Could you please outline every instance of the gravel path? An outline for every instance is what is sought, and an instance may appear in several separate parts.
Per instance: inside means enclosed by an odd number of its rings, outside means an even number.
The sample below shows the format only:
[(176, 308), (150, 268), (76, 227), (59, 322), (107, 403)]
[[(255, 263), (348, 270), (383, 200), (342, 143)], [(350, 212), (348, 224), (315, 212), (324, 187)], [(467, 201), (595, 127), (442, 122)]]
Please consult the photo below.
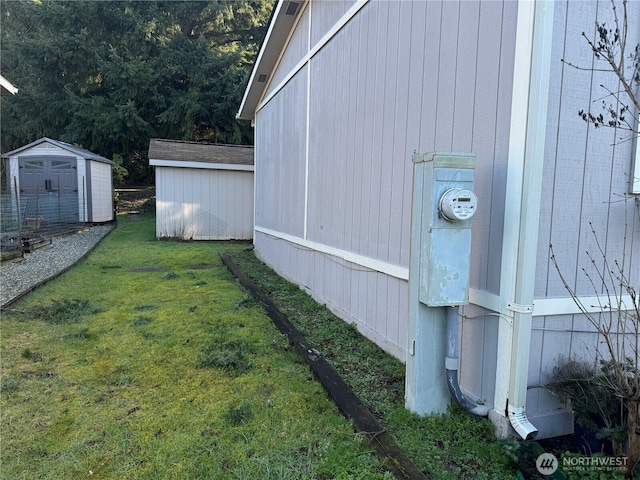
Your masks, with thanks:
[(32, 253), (25, 254), (22, 261), (0, 265), (0, 304), (3, 308), (9, 305), (18, 298), (43, 283), (71, 267), (93, 249), (104, 236), (112, 230), (113, 225), (92, 226), (87, 230), (74, 234), (52, 239), (51, 245), (45, 248), (41, 248)]

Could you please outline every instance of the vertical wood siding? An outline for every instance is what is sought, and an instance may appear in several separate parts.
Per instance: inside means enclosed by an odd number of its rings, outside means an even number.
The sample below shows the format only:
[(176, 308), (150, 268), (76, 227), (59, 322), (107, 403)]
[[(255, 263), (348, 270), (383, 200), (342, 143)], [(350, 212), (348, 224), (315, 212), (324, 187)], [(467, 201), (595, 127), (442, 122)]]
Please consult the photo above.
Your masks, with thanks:
[(90, 181), (91, 185), (91, 222), (105, 222), (113, 220), (113, 202), (112, 179), (112, 172), (111, 165), (93, 161), (91, 163), (91, 177)]
[[(413, 153), (428, 151), (473, 151), (478, 154), (477, 181), (480, 198), (492, 199), (503, 195), (507, 153), (516, 4), (512, 2), (404, 2), (370, 1), (256, 115), (256, 226), (408, 268)], [(256, 233), (256, 247), (260, 255), (284, 275), (307, 286), (321, 300), (348, 319), (352, 319), (378, 343), (386, 345), (403, 359), (406, 345), (407, 282), (317, 252), (312, 263), (298, 263), (288, 249), (299, 248)], [(309, 36), (311, 49), (353, 4), (349, 2), (311, 2), (300, 19), (268, 87), (270, 93), (304, 54), (300, 47)], [(474, 226), (474, 288), (498, 288), (501, 227), (503, 207), (498, 199), (482, 208)], [(309, 135), (306, 147), (307, 107)], [(308, 184), (304, 177), (308, 162)], [(307, 102), (307, 73), (310, 94)]]
[[(470, 151), (477, 154), (475, 186), (481, 205), (473, 221), (471, 287), (499, 294), (516, 23), (517, 1), (432, 1), (400, 2), (371, 0), (256, 114), (256, 251), (270, 266), (305, 289), (388, 351), (404, 360), (408, 293), (406, 281), (314, 249), (308, 245), (319, 244), (408, 268), (413, 151)], [(640, 222), (634, 201), (619, 201), (627, 188), (634, 142), (616, 144), (613, 131), (589, 128), (576, 114), (602, 95), (597, 85), (607, 82), (606, 75), (575, 70), (560, 62), (561, 57), (581, 65), (591, 57), (580, 33), (592, 31), (595, 19), (605, 19), (611, 4), (604, 0), (597, 2), (555, 2), (553, 54), (544, 173), (536, 279), (536, 298), (568, 296), (549, 260), (548, 245), (553, 243), (570, 283), (585, 295), (595, 294), (579, 273), (585, 259), (583, 251), (597, 248), (588, 223), (592, 222), (608, 255), (625, 256), (626, 272), (636, 286), (640, 281)], [(578, 315), (557, 315), (553, 317), (534, 317), (527, 408), (531, 419), (559, 412), (559, 404), (538, 385), (545, 382), (560, 354), (583, 355), (594, 342), (592, 328)], [(492, 400), (495, 381), (498, 316), (476, 306), (467, 306), (461, 329), (461, 386), (474, 397)], [(270, 92), (348, 9), (350, 2), (310, 1), (274, 74)], [(640, 2), (629, 2), (631, 22), (640, 18)], [(632, 27), (632, 45), (638, 42), (640, 28)], [(295, 241), (277, 238), (278, 232), (293, 236)]]
[(279, 68), (274, 72), (265, 93), (270, 94), (281, 82), (290, 71), (302, 60), (309, 50), (309, 37), (308, 33), (309, 25), (309, 8), (305, 8), (301, 15), (296, 28), (289, 39), (281, 58), (279, 62)]
[(489, 404), (493, 402), (495, 388), (497, 360), (496, 341), (498, 334), (498, 316), (474, 305), (467, 305), (461, 309), (465, 316), (460, 325), (460, 334), (459, 345), (460, 357), (459, 372), (460, 376), (459, 381), (462, 390), (473, 398), (482, 400)]
[(251, 239), (253, 226), (253, 172), (221, 170), (213, 170), (167, 167), (156, 167), (156, 237), (161, 238), (166, 237), (205, 240)]
[(308, 68), (304, 67), (301, 71), (297, 73), (278, 95), (274, 98), (257, 114), (256, 125), (264, 125), (268, 128), (257, 127), (255, 133), (255, 164), (256, 178), (260, 179), (255, 188), (256, 207), (255, 214), (256, 225), (293, 235), (302, 236), (304, 231), (306, 124), (306, 89)]
[[(582, 109), (600, 113), (600, 100), (607, 94), (601, 83), (617, 91), (617, 82), (613, 73), (577, 69), (561, 62), (561, 58), (585, 69), (600, 68), (581, 33), (596, 39), (595, 21), (613, 25), (611, 3), (605, 0), (588, 2), (555, 2), (555, 20), (547, 129), (536, 282), (536, 297), (567, 297), (568, 293), (550, 260), (549, 245), (552, 244), (562, 272), (568, 283), (580, 295), (590, 296), (605, 293), (597, 282), (595, 290), (582, 269), (593, 275), (595, 271), (585, 251), (593, 254), (599, 268), (603, 267), (603, 256), (598, 251), (601, 246), (609, 262), (620, 261), (632, 285), (640, 286), (640, 217), (633, 199), (625, 200), (633, 156), (633, 141), (619, 142), (626, 133), (587, 125), (576, 113)], [(560, 356), (593, 359), (599, 339), (593, 327), (582, 315), (555, 315), (535, 318), (534, 334), (532, 339), (529, 382), (533, 385), (544, 384)], [(640, 39), (640, 2), (629, 2), (630, 35), (628, 45), (636, 45)], [(541, 411), (557, 408), (555, 402), (543, 388), (529, 390), (531, 407)]]
[[(612, 89), (618, 89), (614, 73), (578, 70), (559, 61), (565, 59), (579, 66), (601, 68), (603, 64), (595, 64), (589, 47), (581, 36), (582, 31), (594, 39), (596, 20), (612, 24), (612, 14), (610, 1), (595, 2), (556, 2), (556, 37), (553, 45), (554, 59), (551, 76), (552, 92), (548, 114), (548, 131), (545, 157), (544, 184), (546, 190), (541, 207), (540, 244), (538, 255), (536, 295), (540, 297), (553, 296), (566, 296), (566, 292), (549, 258), (548, 246), (552, 243), (568, 283), (582, 295), (592, 295), (596, 293), (580, 269), (589, 263), (584, 251), (597, 252), (596, 236), (610, 260), (626, 258), (626, 272), (635, 283), (640, 282), (640, 268), (631, 268), (638, 265), (638, 245), (639, 239), (638, 212), (632, 199), (625, 201), (631, 169), (634, 144), (630, 141), (620, 141), (627, 133), (605, 128), (594, 129), (578, 117), (577, 112), (582, 109), (600, 113), (600, 100), (607, 94), (600, 84), (613, 85)], [(629, 45), (637, 45), (640, 35), (640, 28), (633, 28), (640, 17), (640, 4), (629, 1), (630, 34)], [(590, 222), (597, 235), (592, 235)], [(626, 244), (620, 240), (626, 236)]]
[(322, 0), (320, 1), (312, 1), (310, 4), (310, 13), (312, 21), (310, 36), (312, 46), (316, 44), (338, 21), (353, 4), (353, 0), (334, 0), (326, 1)]

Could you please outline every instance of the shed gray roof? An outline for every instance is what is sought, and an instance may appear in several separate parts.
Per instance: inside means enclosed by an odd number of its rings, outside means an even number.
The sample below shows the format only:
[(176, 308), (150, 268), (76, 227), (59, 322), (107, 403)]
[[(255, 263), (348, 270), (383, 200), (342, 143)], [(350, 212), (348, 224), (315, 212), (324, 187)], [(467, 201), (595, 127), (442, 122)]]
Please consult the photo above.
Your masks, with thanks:
[(148, 154), (149, 160), (190, 161), (223, 164), (250, 165), (254, 165), (254, 150), (253, 146), (214, 144), (195, 142), (167, 140), (161, 139), (151, 139)]
[(8, 158), (28, 149), (43, 143), (49, 143), (72, 153), (83, 158), (113, 165), (113, 161), (82, 148), (60, 141), (51, 139), (47, 137), (45, 137), (6, 153), (2, 154), (1, 158)]

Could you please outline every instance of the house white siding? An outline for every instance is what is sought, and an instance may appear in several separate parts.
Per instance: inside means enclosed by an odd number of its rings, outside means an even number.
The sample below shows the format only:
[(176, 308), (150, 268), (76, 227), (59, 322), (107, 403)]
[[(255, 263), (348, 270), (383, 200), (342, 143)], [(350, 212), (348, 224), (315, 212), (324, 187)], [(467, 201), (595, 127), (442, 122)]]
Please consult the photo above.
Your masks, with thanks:
[[(261, 181), (256, 184), (255, 194), (256, 206), (255, 221), (257, 226), (300, 237), (304, 235), (305, 202), (306, 138), (306, 110), (307, 68), (305, 67), (295, 75), (279, 94), (266, 105), (259, 113), (259, 123), (271, 126), (267, 129), (257, 128), (255, 134), (255, 155), (260, 157), (260, 162), (255, 165), (256, 177), (260, 176)], [(276, 131), (279, 136), (272, 136)]]
[[(480, 205), (474, 218), (471, 275), (471, 304), (463, 309), (466, 318), (461, 325), (461, 387), (473, 397), (493, 403), (496, 383), (498, 337), (506, 306), (499, 303), (504, 225), (513, 104), (527, 99), (512, 99), (519, 1), (412, 1), (326, 2), (313, 0), (305, 5), (256, 111), (256, 219), (254, 240), (257, 254), (278, 272), (298, 284), (389, 352), (404, 360), (407, 346), (408, 279), (413, 153), (435, 151), (472, 152), (476, 154), (475, 189)], [(591, 71), (593, 55), (581, 32), (595, 38), (595, 21), (611, 23), (611, 2), (595, 1), (554, 1), (543, 5), (554, 9), (550, 82), (544, 152), (543, 181), (535, 275), (535, 293), (528, 379), (527, 413), (543, 437), (570, 432), (572, 426), (556, 401), (541, 385), (547, 381), (560, 355), (591, 355), (597, 340), (592, 328), (577, 311), (550, 260), (549, 245), (553, 247), (567, 281), (581, 295), (598, 295), (580, 269), (590, 266), (585, 250), (597, 254), (601, 246), (609, 261), (620, 260), (631, 285), (640, 285), (640, 222), (638, 198), (628, 197), (637, 141), (620, 141), (621, 132), (589, 126), (578, 115), (578, 111), (595, 107), (606, 94), (599, 85), (617, 85), (611, 73)], [(635, 46), (640, 39), (640, 2), (629, 2), (629, 45)], [(586, 69), (572, 68), (563, 59)]]
[[(596, 39), (595, 21), (613, 25), (610, 1), (574, 2), (555, 2), (553, 55), (550, 96), (547, 117), (547, 133), (536, 274), (536, 297), (542, 299), (567, 298), (567, 292), (557, 271), (550, 260), (549, 245), (552, 245), (563, 275), (569, 284), (579, 295), (591, 297), (605, 293), (597, 280), (593, 286), (582, 268), (593, 276), (594, 272), (586, 252), (590, 252), (600, 268), (604, 266), (602, 249), (611, 268), (615, 269), (614, 260), (619, 261), (631, 285), (640, 287), (640, 220), (637, 199), (627, 196), (634, 155), (634, 142), (620, 139), (629, 137), (629, 133), (587, 125), (577, 114), (579, 110), (591, 110), (596, 114), (600, 113), (601, 100), (607, 93), (600, 85), (611, 85), (614, 78), (612, 73), (577, 69), (560, 61), (564, 60), (580, 67), (599, 68), (603, 65), (593, 64), (593, 56), (581, 32)], [(533, 324), (529, 384), (533, 386), (546, 383), (559, 357), (577, 356), (591, 360), (595, 358), (598, 341), (594, 328), (581, 314), (535, 316)], [(557, 408), (557, 403), (544, 388), (530, 388), (528, 404), (530, 410), (547, 411)], [(640, 2), (628, 2), (629, 32), (628, 45), (636, 45), (640, 40)]]
[[(354, 3), (346, 2), (311, 2), (302, 13), (267, 91), (268, 100), (256, 114), (256, 239), (257, 253), (284, 275), (305, 285), (314, 295), (402, 360), (406, 350), (407, 283), (412, 171), (411, 157), (414, 151), (475, 151), (478, 155), (476, 182), (480, 197), (495, 200), (481, 209), (474, 224), (474, 256), (479, 260), (472, 273), (473, 287), (497, 291), (499, 284), (500, 246), (508, 138), (514, 27), (517, 4), (510, 2), (468, 2), (462, 7), (455, 2), (397, 2), (375, 1), (366, 4), (320, 49), (318, 44)], [(336, 254), (316, 253), (314, 276), (308, 270), (307, 260), (297, 263), (291, 251), (305, 247), (307, 241), (337, 250)], [(372, 261), (341, 264), (351, 253)], [(298, 243), (276, 238), (274, 232), (293, 235)], [(317, 50), (300, 69), (300, 60)], [(274, 251), (273, 243), (285, 243)]]
[[(608, 93), (599, 85), (612, 83), (613, 73), (579, 70), (561, 62), (560, 58), (579, 66), (592, 67), (593, 56), (581, 35), (583, 31), (592, 38), (596, 37), (595, 20), (611, 24), (611, 3), (604, 2), (559, 2), (556, 6), (556, 38), (551, 82), (556, 88), (552, 89), (548, 115), (548, 130), (544, 169), (546, 191), (541, 206), (540, 248), (538, 256), (536, 292), (539, 297), (564, 295), (565, 291), (558, 276), (549, 260), (548, 247), (551, 243), (563, 267), (563, 272), (569, 283), (580, 295), (594, 295), (593, 289), (579, 268), (586, 263), (585, 251), (596, 252), (597, 247), (590, 223), (608, 256), (621, 261), (626, 249), (626, 270), (634, 284), (640, 282), (640, 269), (631, 269), (633, 246), (638, 257), (638, 214), (631, 196), (625, 201), (633, 166), (634, 144), (632, 136), (627, 132), (589, 126), (576, 114), (580, 110), (590, 110), (600, 114), (601, 99)], [(640, 17), (640, 3), (628, 2), (629, 16), (637, 24)], [(640, 28), (630, 28), (628, 45), (636, 45), (640, 40)], [(574, 39), (573, 45), (564, 42), (560, 34), (565, 32), (567, 40)], [(627, 236), (627, 242), (619, 241), (623, 236)], [(594, 64), (595, 69), (603, 65)]]
[(290, 72), (294, 71), (294, 69), (303, 59), (309, 50), (309, 9), (307, 8), (298, 18), (296, 27), (293, 31), (289, 40), (287, 48), (283, 51), (279, 63), (280, 67), (273, 73), (268, 85), (266, 93), (268, 94), (274, 91)]

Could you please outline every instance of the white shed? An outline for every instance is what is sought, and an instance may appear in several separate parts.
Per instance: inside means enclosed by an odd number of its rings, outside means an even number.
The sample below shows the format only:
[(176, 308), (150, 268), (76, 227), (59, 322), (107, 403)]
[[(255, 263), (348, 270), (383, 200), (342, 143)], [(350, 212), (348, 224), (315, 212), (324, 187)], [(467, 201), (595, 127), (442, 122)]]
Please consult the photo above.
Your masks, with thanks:
[(112, 172), (113, 161), (82, 148), (64, 142), (44, 137), (29, 144), (1, 155), (6, 164), (6, 173), (7, 190), (10, 194), (14, 210), (21, 210), (21, 215), (37, 217), (40, 224), (47, 225), (59, 225), (79, 223), (95, 223), (108, 222), (114, 220), (113, 201)]
[(155, 167), (156, 185), (156, 237), (161, 238), (175, 238), (197, 240), (252, 240), (253, 226), (253, 146), (209, 144), (205, 143), (152, 139), (149, 148), (149, 164)]
[[(606, 72), (575, 69), (561, 60), (588, 67), (595, 59), (581, 32), (593, 38), (596, 20), (612, 25), (614, 13), (610, 2), (454, 1), (278, 1), (237, 116), (255, 124), (256, 168), (254, 245), (257, 255), (282, 275), (296, 283), (391, 354), (407, 363), (407, 407), (422, 414), (443, 409), (429, 404), (432, 384), (437, 383), (439, 395), (445, 378), (445, 354), (431, 358), (432, 345), (417, 342), (417, 302), (411, 302), (410, 279), (416, 277), (411, 246), (414, 152), (471, 152), (475, 154), (475, 192), (480, 200), (472, 224), (469, 303), (459, 310), (466, 320), (460, 323), (460, 386), (473, 399), (483, 399), (502, 435), (512, 426), (524, 437), (539, 431), (539, 438), (571, 433), (573, 426), (567, 412), (543, 386), (561, 355), (582, 358), (597, 345), (598, 335), (576, 308), (550, 261), (549, 247), (552, 243), (570, 284), (587, 305), (607, 305), (609, 300), (596, 293), (580, 270), (589, 263), (584, 250), (599, 251), (590, 229), (597, 230), (609, 261), (620, 259), (630, 283), (640, 285), (640, 227), (638, 219), (640, 164), (637, 141), (618, 142), (620, 132), (588, 126), (577, 114), (578, 110), (600, 105), (607, 92), (619, 90), (617, 77)], [(640, 40), (640, 2), (628, 2), (628, 51)], [(428, 333), (441, 350), (445, 343), (441, 322), (420, 322)], [(421, 364), (432, 370), (428, 379), (415, 374)], [(625, 308), (633, 308), (632, 298), (623, 296)]]

